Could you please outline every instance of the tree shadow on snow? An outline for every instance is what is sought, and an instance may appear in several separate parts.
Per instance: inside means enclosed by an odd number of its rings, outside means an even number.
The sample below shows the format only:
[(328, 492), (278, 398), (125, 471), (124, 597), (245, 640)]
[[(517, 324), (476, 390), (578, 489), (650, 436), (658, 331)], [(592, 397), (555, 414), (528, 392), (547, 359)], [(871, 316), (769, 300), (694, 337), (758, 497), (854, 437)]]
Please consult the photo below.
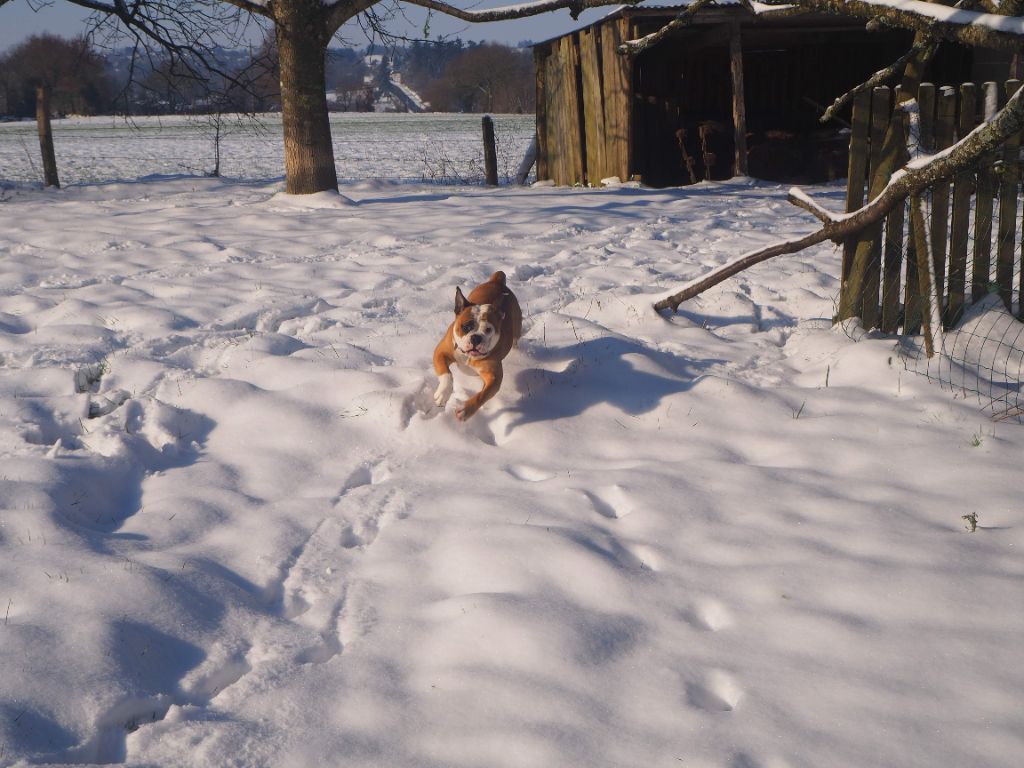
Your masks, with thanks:
[(596, 405), (606, 403), (633, 417), (655, 410), (665, 397), (689, 390), (706, 369), (722, 360), (695, 361), (659, 351), (622, 337), (603, 337), (557, 348), (531, 347), (524, 351), (529, 357), (547, 366), (526, 368), (515, 374), (514, 387), (520, 394), (520, 400), (508, 410), (519, 415), (509, 424), (510, 429), (533, 422), (550, 421), (578, 416)]

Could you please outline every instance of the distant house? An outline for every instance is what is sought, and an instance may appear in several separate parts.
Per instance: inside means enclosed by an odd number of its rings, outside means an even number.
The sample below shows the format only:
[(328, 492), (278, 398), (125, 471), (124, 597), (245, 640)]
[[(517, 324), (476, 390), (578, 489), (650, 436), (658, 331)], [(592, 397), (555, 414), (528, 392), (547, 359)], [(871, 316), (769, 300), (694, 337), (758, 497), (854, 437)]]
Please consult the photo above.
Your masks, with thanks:
[[(846, 175), (846, 138), (841, 120), (822, 127), (817, 118), (835, 98), (908, 50), (911, 34), (897, 30), (866, 32), (863, 21), (818, 14), (761, 17), (732, 0), (721, 0), (697, 13), (691, 26), (632, 59), (615, 52), (620, 43), (653, 32), (676, 16), (683, 6), (619, 8), (590, 26), (534, 46), (537, 82), (538, 179), (553, 179), (558, 185), (599, 184), (604, 177), (637, 178), (652, 186), (684, 185), (698, 180), (730, 178), (737, 171), (757, 177), (792, 182), (814, 182)], [(991, 61), (965, 48), (945, 45), (928, 75), (939, 83), (1006, 77), (1006, 61)]]

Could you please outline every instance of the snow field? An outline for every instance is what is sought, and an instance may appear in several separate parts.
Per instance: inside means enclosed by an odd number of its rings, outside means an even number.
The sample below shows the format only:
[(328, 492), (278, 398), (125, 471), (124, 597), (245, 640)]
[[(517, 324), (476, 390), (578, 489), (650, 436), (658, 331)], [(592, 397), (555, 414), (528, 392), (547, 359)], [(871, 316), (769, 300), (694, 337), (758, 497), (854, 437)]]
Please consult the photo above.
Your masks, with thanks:
[[(0, 207), (0, 606), (0, 765), (112, 763), (172, 766), (699, 766), (703, 767), (1015, 765), (1024, 743), (1019, 462), (1024, 439), (1018, 425), (987, 423), (978, 408), (903, 370), (891, 340), (830, 326), (840, 256), (829, 247), (773, 261), (734, 278), (665, 320), (649, 304), (700, 272), (747, 250), (814, 226), (775, 186), (742, 181), (676, 190), (484, 190), (360, 182), (312, 198), (288, 199), (275, 184), (179, 178), (72, 188), (58, 193), (17, 190)], [(527, 317), (522, 344), (508, 357), (501, 394), (465, 425), (432, 406), (431, 353), (451, 315), (455, 285), (467, 288), (504, 268)], [(454, 402), (478, 386), (456, 371)], [(974, 511), (981, 528), (968, 534), (960, 516)], [(813, 193), (834, 203), (841, 190), (824, 186)]]
[[(213, 116), (191, 116), (138, 116), (127, 122), (121, 117), (74, 117), (53, 121), (55, 150), (61, 184), (102, 183), (159, 174), (211, 174), (216, 166), (217, 122)], [(422, 181), (483, 180), (481, 116), (469, 114), (411, 114), (331, 113), (331, 127), (338, 173), (340, 179), (383, 178)], [(281, 176), (284, 163), (280, 114), (261, 114), (256, 121), (228, 114), (220, 119), (220, 175), (231, 179), (262, 180)], [(32, 121), (0, 123), (0, 167), (3, 179), (16, 182), (42, 182), (36, 124)], [(499, 176), (513, 176), (534, 131), (534, 115), (495, 115)]]

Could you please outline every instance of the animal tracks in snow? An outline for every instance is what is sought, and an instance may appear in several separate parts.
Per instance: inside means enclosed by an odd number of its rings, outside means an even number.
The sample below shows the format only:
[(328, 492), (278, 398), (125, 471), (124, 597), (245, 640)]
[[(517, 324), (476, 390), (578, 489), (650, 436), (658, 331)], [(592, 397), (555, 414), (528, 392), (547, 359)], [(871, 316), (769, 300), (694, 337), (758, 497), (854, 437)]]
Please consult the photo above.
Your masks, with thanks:
[(592, 491), (587, 489), (582, 491), (592, 505), (595, 511), (602, 516), (611, 519), (621, 519), (634, 511), (634, 505), (631, 495), (620, 485), (616, 484), (598, 488)]
[(552, 471), (522, 464), (514, 464), (506, 467), (505, 470), (511, 476), (519, 480), (530, 482), (541, 482), (552, 479), (556, 476)]
[(726, 607), (717, 601), (710, 599), (706, 599), (697, 601), (681, 613), (683, 620), (694, 628), (704, 631), (718, 631), (732, 626), (734, 622), (731, 614)]
[[(579, 488), (576, 480), (567, 474), (561, 475), (552, 469), (523, 463), (515, 463), (504, 466), (503, 471), (513, 480), (532, 485), (543, 485), (549, 492), (548, 485), (560, 486), (563, 492), (582, 500), (585, 505), (604, 521), (619, 521), (642, 507), (626, 487), (618, 483), (607, 485)], [(627, 540), (622, 531), (609, 529), (603, 532), (609, 544), (604, 548), (613, 560), (627, 569), (657, 571), (660, 567), (660, 558), (655, 547)]]
[(282, 568), (283, 577), (278, 588), (280, 610), (283, 617), (314, 632), (316, 639), (294, 657), (299, 664), (324, 663), (343, 652), (346, 643), (354, 639), (373, 622), (360, 597), (362, 587), (349, 576), (356, 559), (372, 545), (383, 529), (392, 522), (406, 517), (408, 508), (404, 491), (390, 484), (391, 468), (387, 462), (374, 461), (363, 464), (351, 471), (334, 501), (332, 512), (322, 519), (309, 536), (295, 551)]
[(687, 703), (694, 708), (709, 712), (730, 712), (737, 708), (744, 695), (744, 691), (732, 675), (722, 669), (710, 669), (700, 680), (688, 681), (685, 685)]
[[(664, 563), (657, 538), (644, 535), (646, 522), (644, 494), (634, 489), (643, 485), (642, 468), (631, 467), (604, 471), (601, 478), (606, 482), (586, 483), (590, 476), (557, 472), (552, 469), (528, 463), (510, 463), (501, 468), (509, 482), (522, 484), (523, 495), (534, 492), (550, 494), (559, 490), (576, 500), (575, 504), (560, 505), (568, 515), (573, 509), (590, 525), (590, 531), (585, 533), (568, 528), (562, 530), (560, 535), (628, 571), (650, 573), (649, 578), (658, 578), (668, 563)], [(698, 667), (692, 674), (684, 676), (680, 695), (688, 707), (710, 715), (732, 712), (740, 707), (746, 691), (740, 680), (732, 672), (713, 667), (702, 670)], [(735, 620), (732, 610), (722, 602), (710, 596), (696, 596), (690, 604), (676, 611), (670, 619), (700, 633), (717, 633), (733, 627)], [(691, 634), (694, 643), (715, 642), (710, 638), (701, 639), (699, 635)]]

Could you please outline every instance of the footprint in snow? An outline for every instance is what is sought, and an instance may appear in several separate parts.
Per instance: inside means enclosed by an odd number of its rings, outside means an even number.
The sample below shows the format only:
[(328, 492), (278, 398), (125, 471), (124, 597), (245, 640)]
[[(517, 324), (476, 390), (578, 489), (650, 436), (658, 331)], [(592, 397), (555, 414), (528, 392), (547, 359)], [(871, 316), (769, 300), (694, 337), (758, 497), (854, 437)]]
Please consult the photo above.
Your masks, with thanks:
[(704, 631), (718, 631), (733, 625), (733, 619), (728, 609), (716, 600), (710, 599), (704, 599), (696, 602), (682, 612), (682, 619), (695, 628)]
[(598, 488), (593, 491), (587, 490), (581, 490), (598, 514), (609, 519), (620, 519), (635, 511), (631, 495), (619, 484)]
[(516, 464), (507, 466), (504, 470), (511, 476), (519, 480), (530, 482), (540, 482), (549, 480), (555, 477), (555, 473), (547, 470), (527, 465)]
[(743, 690), (734, 678), (728, 673), (719, 669), (711, 669), (702, 680), (687, 682), (685, 686), (687, 703), (692, 707), (709, 712), (729, 712), (735, 710), (743, 697)]

